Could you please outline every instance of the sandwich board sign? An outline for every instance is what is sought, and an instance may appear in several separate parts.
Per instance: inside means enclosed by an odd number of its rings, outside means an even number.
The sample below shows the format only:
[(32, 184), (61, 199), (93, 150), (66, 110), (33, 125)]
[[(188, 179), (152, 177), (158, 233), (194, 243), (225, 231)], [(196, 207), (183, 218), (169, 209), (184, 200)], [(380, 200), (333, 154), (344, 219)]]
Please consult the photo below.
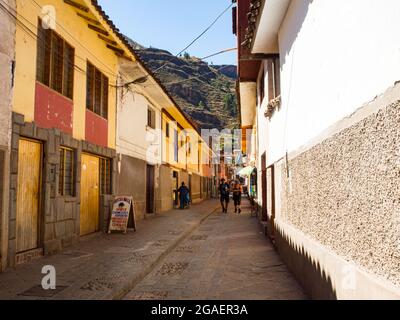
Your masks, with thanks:
[(128, 222), (131, 220), (133, 224), (133, 228), (136, 232), (136, 224), (134, 210), (134, 206), (133, 197), (127, 196), (117, 196), (114, 200), (108, 233), (111, 233), (113, 231), (117, 231), (121, 232), (126, 233), (128, 228)]

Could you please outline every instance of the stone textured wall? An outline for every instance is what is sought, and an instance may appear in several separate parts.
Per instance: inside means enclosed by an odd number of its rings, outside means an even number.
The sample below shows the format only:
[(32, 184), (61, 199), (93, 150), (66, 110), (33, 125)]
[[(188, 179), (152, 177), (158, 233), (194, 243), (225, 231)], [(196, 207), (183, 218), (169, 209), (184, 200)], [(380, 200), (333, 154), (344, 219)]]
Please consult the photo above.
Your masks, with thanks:
[(396, 285), (400, 285), (400, 101), (398, 101), (335, 135), (289, 161), (290, 178), (288, 180), (286, 162), (281, 166), (277, 166), (281, 188), (278, 193), (280, 210), (278, 219), (289, 223), (348, 261), (356, 263), (360, 268), (390, 281)]
[[(80, 239), (80, 192), (81, 170), (81, 153), (85, 152), (94, 154), (112, 159), (112, 195), (101, 195), (100, 204), (100, 230), (106, 231), (108, 224), (111, 202), (115, 193), (116, 173), (116, 154), (114, 150), (94, 145), (84, 141), (78, 141), (56, 129), (45, 129), (37, 127), (35, 123), (26, 123), (22, 115), (13, 113), (10, 177), (9, 235), (9, 265), (14, 266), (16, 262), (16, 202), (18, 183), (18, 150), (20, 137), (35, 139), (43, 143), (42, 186), (41, 200), (42, 205), (40, 209), (42, 231), (40, 235), (40, 239), (45, 255), (55, 254)], [(60, 163), (59, 146), (65, 146), (75, 150), (76, 163), (75, 182), (75, 197), (62, 197), (58, 192)], [(21, 261), (27, 260), (22, 256)]]

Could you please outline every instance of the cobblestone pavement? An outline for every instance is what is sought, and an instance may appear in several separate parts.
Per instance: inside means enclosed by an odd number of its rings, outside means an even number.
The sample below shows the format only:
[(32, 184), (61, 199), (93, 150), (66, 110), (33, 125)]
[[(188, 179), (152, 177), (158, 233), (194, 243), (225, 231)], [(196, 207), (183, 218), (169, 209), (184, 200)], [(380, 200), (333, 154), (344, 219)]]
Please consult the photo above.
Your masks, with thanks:
[[(195, 205), (189, 210), (174, 210), (139, 222), (137, 232), (129, 232), (125, 235), (121, 234), (98, 234), (83, 238), (79, 243), (67, 249), (60, 254), (37, 259), (27, 264), (19, 266), (15, 269), (10, 269), (0, 275), (0, 299), (27, 299), (31, 300), (42, 299), (118, 299), (128, 292), (135, 284), (154, 268), (158, 261), (164, 257), (197, 227), (208, 216), (217, 208), (218, 202), (214, 200)], [(44, 265), (51, 265), (56, 268), (57, 276), (57, 290), (44, 291), (41, 287), (42, 276), (41, 271)]]
[(281, 260), (272, 245), (260, 231), (257, 220), (249, 216), (249, 207), (240, 215), (232, 213), (227, 214), (217, 213), (211, 216), (193, 233), (186, 239), (148, 274), (124, 299), (129, 300), (154, 299), (158, 300), (187, 299), (236, 300), (303, 299), (307, 298), (303, 291)]

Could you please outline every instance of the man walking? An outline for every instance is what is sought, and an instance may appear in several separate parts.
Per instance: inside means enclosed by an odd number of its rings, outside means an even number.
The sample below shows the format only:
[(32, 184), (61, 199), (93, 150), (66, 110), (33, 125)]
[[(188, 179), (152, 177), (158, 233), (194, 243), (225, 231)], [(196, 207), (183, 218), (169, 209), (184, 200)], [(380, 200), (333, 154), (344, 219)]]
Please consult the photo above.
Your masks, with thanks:
[(223, 212), (223, 213), (227, 213), (229, 201), (230, 187), (231, 186), (227, 183), (226, 183), (225, 179), (221, 179), (221, 183), (219, 187), (220, 196), (220, 200)]

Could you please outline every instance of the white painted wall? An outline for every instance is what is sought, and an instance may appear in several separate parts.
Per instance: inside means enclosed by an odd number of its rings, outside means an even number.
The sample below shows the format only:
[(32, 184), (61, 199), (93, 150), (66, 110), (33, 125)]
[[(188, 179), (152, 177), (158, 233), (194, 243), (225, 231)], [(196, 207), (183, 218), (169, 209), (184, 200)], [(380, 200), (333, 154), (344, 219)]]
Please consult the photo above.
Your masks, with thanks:
[[(265, 152), (268, 159), (269, 142), (268, 135), (268, 124), (269, 120), (264, 116), (264, 112), (270, 98), (268, 95), (268, 74), (267, 61), (264, 61), (261, 65), (259, 72), (258, 78), (257, 103), (257, 128), (258, 150), (257, 158), (258, 178), (258, 191), (257, 195), (259, 204), (262, 205), (262, 167), (263, 169), (262, 160), (262, 156)], [(260, 84), (264, 75), (264, 98), (265, 99), (261, 100), (261, 86)], [(263, 74), (263, 69), (265, 71)]]
[[(119, 92), (119, 99), (117, 117), (118, 126), (117, 127), (117, 153), (126, 155), (152, 163), (161, 163), (161, 114), (161, 110), (150, 103), (144, 95), (124, 90), (123, 94)], [(148, 105), (156, 112), (156, 130), (147, 127), (147, 115)]]
[(268, 163), (273, 163), (289, 152), (296, 150), (336, 122), (349, 115), (360, 107), (385, 91), (400, 79), (400, 1), (396, 0), (293, 0), (279, 31), (279, 40), (281, 60), (282, 107), (280, 112), (275, 113), (270, 124), (269, 154)]

